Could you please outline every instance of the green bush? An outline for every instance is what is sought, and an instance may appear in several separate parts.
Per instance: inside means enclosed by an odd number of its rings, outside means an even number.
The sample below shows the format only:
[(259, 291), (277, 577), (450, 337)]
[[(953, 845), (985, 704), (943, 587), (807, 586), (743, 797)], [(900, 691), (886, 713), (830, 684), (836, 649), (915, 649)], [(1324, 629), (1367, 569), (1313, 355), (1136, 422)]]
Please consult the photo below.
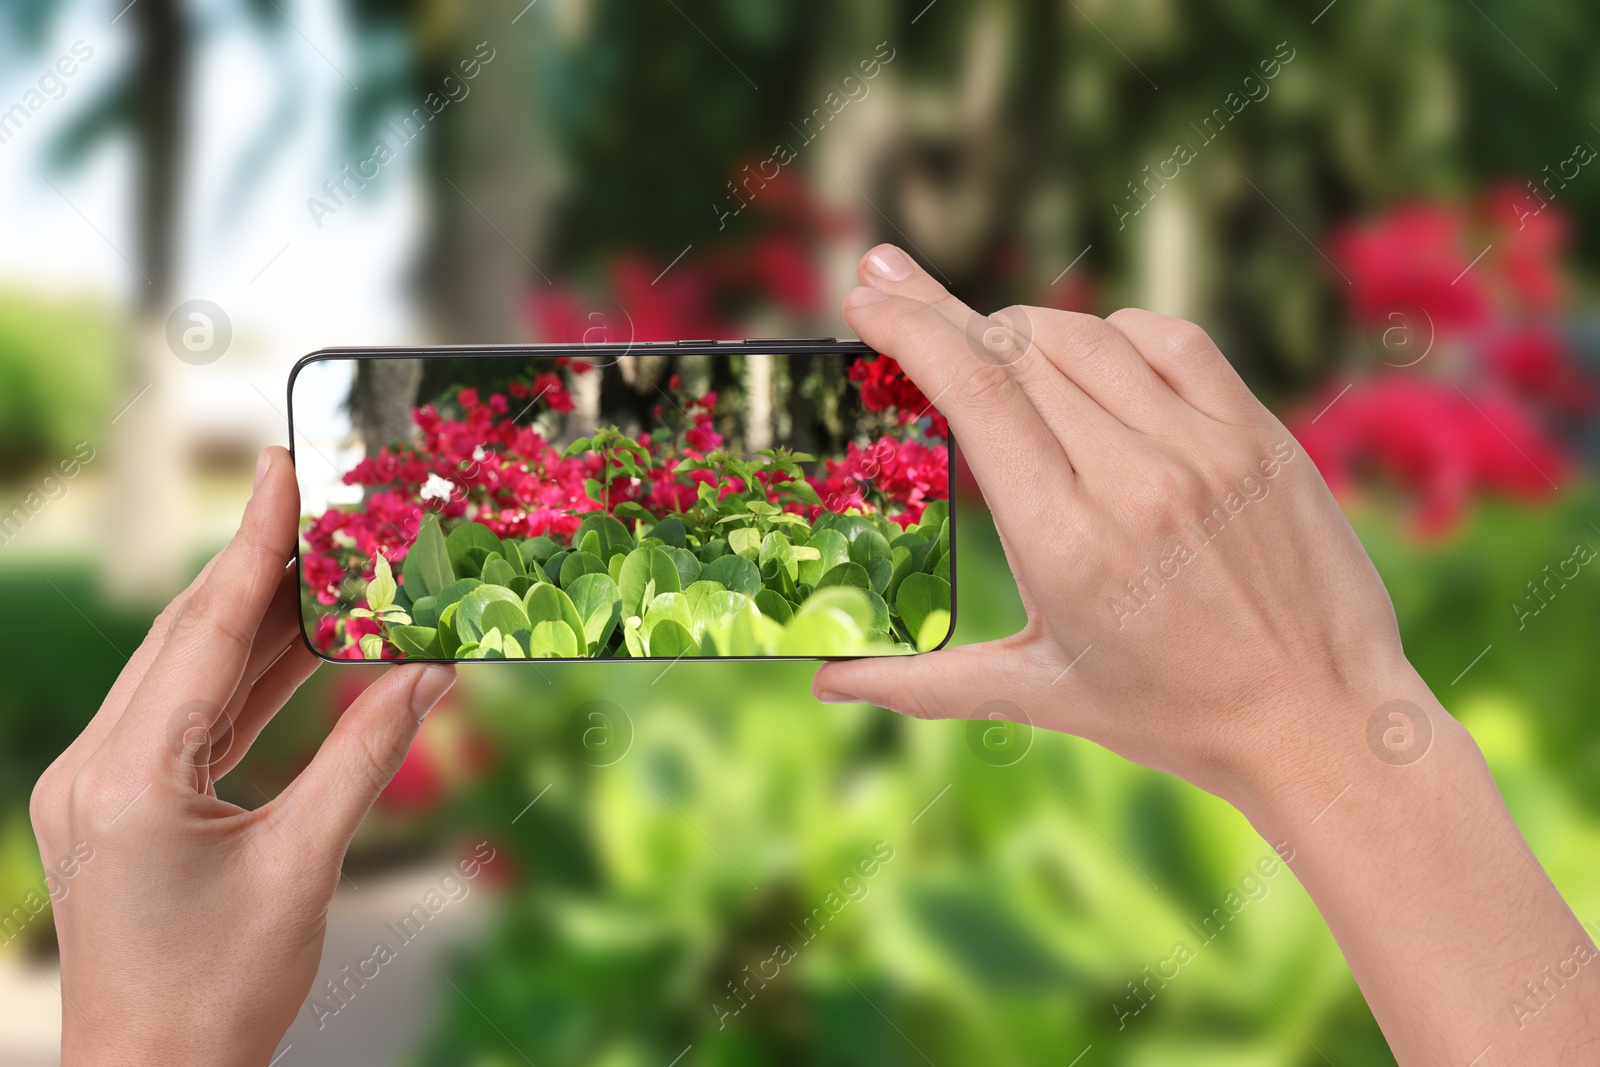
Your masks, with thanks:
[(103, 305), (85, 300), (47, 300), (37, 295), (0, 291), (0, 458), (0, 474), (17, 475), (70, 454), (76, 442), (102, 440), (112, 417), (116, 391), (121, 383), (119, 322)]
[(732, 493), (718, 499), (716, 488), (707, 484), (696, 510), (657, 519), (636, 506), (627, 512), (633, 527), (605, 511), (588, 515), (565, 545), (550, 536), (501, 540), (484, 524), (461, 520), (446, 536), (436, 515), (425, 520), (402, 565), (403, 585), (396, 582), (388, 562), (379, 554), (366, 589), (367, 607), (351, 609), (350, 617), (378, 619), (382, 631), (362, 638), (362, 653), (372, 660), (393, 652), (404, 658), (676, 658), (682, 656), (849, 655), (906, 652), (937, 646), (950, 631), (951, 603), (948, 504), (930, 503), (920, 522), (903, 529), (880, 515), (822, 512), (814, 523), (763, 500)]

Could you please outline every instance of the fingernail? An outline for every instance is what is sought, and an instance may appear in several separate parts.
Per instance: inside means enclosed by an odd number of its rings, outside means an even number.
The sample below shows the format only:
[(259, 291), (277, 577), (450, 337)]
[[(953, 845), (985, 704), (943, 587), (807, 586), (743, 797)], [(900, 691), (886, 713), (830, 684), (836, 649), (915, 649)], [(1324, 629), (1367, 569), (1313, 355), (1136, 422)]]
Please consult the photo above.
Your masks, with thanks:
[(414, 687), (411, 702), (413, 712), (419, 722), (424, 719), (431, 710), (456, 681), (456, 671), (444, 667), (428, 666)]
[(910, 276), (915, 266), (905, 253), (893, 245), (882, 245), (871, 252), (868, 257), (869, 269), (875, 274), (889, 280), (902, 280)]
[(859, 703), (861, 698), (837, 692), (824, 690), (818, 693), (816, 698), (820, 703), (829, 704)]
[(258, 489), (266, 472), (269, 468), (271, 463), (271, 458), (268, 450), (264, 449), (259, 454), (254, 477), (254, 487)]
[(845, 306), (850, 307), (861, 306), (886, 299), (888, 295), (877, 290), (865, 287), (856, 287), (847, 294), (844, 301)]

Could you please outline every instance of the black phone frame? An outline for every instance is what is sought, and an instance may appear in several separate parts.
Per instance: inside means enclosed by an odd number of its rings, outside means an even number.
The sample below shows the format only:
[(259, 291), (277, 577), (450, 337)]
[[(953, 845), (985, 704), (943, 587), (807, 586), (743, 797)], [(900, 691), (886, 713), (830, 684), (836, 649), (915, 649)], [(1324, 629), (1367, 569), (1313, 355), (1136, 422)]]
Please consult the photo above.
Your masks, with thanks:
[[(873, 355), (878, 350), (856, 339), (827, 337), (726, 340), (713, 339), (589, 344), (518, 344), (439, 346), (328, 347), (311, 352), (296, 361), (285, 384), (290, 458), (298, 463), (294, 417), (294, 385), (301, 371), (314, 362), (362, 359), (469, 358), (553, 358), (562, 356), (593, 361), (662, 354), (693, 355), (788, 354), (811, 355)], [(883, 656), (684, 656), (674, 657), (633, 657), (601, 660), (590, 657), (534, 658), (503, 660), (480, 660), (408, 658), (387, 663), (480, 664), (670, 663), (687, 658), (701, 663), (724, 662), (811, 662), (891, 657)], [(954, 435), (947, 435), (950, 542), (951, 625), (944, 639), (935, 648), (909, 654), (923, 655), (946, 647), (956, 631), (958, 603), (956, 509), (957, 455)], [(368, 664), (379, 661), (337, 659), (317, 650), (307, 629), (304, 612), (297, 608), (300, 636), (310, 652), (324, 662), (339, 664)], [(294, 559), (297, 591), (305, 590), (297, 523)]]

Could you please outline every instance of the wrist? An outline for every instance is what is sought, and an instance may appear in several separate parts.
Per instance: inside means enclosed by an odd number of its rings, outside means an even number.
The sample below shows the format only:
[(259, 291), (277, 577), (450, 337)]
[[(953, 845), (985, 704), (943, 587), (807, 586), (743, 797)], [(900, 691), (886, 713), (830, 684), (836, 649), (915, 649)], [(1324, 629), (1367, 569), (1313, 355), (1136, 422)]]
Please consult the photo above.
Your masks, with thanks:
[(1321, 715), (1303, 720), (1316, 725), (1274, 765), (1263, 759), (1233, 802), (1286, 861), (1328, 924), (1400, 1063), (1469, 1063), (1491, 1045), (1510, 1062), (1554, 1063), (1548, 1052), (1581, 1031), (1600, 1005), (1600, 996), (1584, 986), (1551, 1005), (1536, 1001), (1541, 1029), (1524, 1026), (1526, 985), (1565, 959), (1593, 952), (1592, 944), (1518, 831), (1474, 739), (1444, 709), (1411, 670), (1395, 676), (1383, 692), (1324, 702)]
[(211, 1067), (263, 1067), (271, 1058), (277, 1042), (261, 1047), (239, 1035), (232, 1038), (218, 1031), (200, 1032), (179, 1029), (158, 1033), (139, 1026), (118, 1026), (108, 1020), (93, 1023), (64, 1003), (64, 1012), (61, 1047), (63, 1067), (170, 1067), (190, 1064)]
[(1352, 810), (1413, 793), (1434, 795), (1476, 779), (1490, 782), (1482, 757), (1469, 733), (1446, 710), (1408, 663), (1402, 663), (1372, 682), (1299, 697), (1279, 720), (1288, 724), (1279, 736), (1261, 745), (1226, 797), (1263, 835), (1284, 838), (1306, 834), (1328, 822), (1341, 805)]

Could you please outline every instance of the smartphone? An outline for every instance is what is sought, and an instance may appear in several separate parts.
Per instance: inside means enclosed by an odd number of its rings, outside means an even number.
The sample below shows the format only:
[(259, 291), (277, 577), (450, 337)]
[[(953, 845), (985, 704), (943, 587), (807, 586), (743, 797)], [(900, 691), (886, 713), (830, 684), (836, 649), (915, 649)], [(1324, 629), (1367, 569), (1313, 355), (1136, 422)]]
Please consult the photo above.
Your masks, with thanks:
[(684, 657), (825, 658), (910, 654), (943, 647), (954, 621), (953, 445), (944, 419), (894, 362), (858, 341), (820, 338), (619, 344), (325, 349), (300, 359), (289, 378), (289, 425), (302, 509), (297, 557), (304, 638), (314, 653), (331, 660), (676, 660)]

